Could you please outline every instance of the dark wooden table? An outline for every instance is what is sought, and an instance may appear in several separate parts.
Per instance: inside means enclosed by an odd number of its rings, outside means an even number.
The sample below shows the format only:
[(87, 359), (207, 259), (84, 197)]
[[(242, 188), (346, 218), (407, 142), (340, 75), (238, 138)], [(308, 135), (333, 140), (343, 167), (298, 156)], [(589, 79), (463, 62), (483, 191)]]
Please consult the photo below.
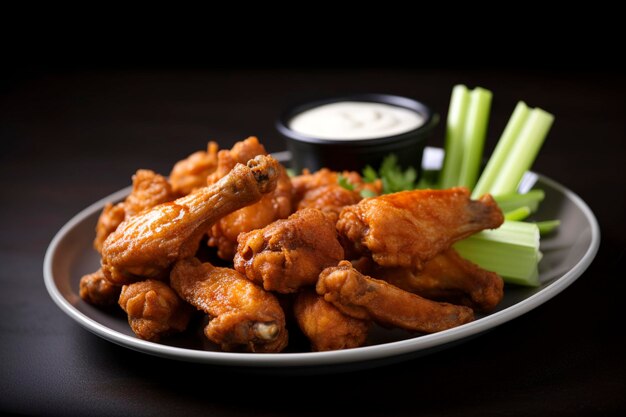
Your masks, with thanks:
[[(34, 415), (252, 415), (312, 415), (339, 408), (351, 415), (417, 415), (460, 416), (515, 415), (614, 415), (626, 409), (626, 347), (624, 331), (626, 201), (626, 132), (625, 77), (611, 72), (564, 73), (556, 71), (470, 70), (258, 70), (105, 70), (73, 70), (17, 72), (2, 84), (0, 100), (0, 171), (2, 199), (0, 214), (0, 412)], [(492, 89), (495, 99), (488, 145), (490, 151), (518, 99), (554, 112), (557, 120), (534, 168), (578, 193), (593, 209), (601, 225), (602, 241), (596, 260), (573, 285), (543, 306), (484, 335), (435, 354), (376, 369), (329, 375), (272, 375), (248, 373), (164, 359), (132, 351), (96, 337), (76, 324), (54, 304), (44, 288), (42, 270), (43, 254), (56, 231), (76, 213), (96, 200), (128, 185), (132, 173), (141, 167), (167, 174), (175, 161), (204, 146), (208, 139), (218, 140), (224, 148), (249, 135), (258, 135), (271, 152), (285, 149), (272, 124), (280, 111), (294, 100), (344, 92), (389, 92), (422, 99), (445, 115), (451, 89), (455, 82)], [(430, 144), (442, 146), (442, 132), (440, 128)]]

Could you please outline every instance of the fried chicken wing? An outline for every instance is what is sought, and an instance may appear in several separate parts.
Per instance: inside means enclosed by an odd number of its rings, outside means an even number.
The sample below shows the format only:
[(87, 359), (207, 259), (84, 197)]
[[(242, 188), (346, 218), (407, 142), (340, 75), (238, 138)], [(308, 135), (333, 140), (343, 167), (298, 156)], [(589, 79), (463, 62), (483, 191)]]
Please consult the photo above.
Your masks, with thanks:
[[(324, 168), (312, 174), (307, 171), (302, 174), (291, 179), (293, 187), (293, 205), (299, 210), (305, 208), (316, 208), (326, 212), (334, 214), (337, 219), (343, 207), (358, 203), (362, 198), (360, 192), (366, 189), (374, 195), (378, 195), (382, 190), (382, 183), (378, 180), (372, 183), (365, 183), (361, 177), (357, 172), (345, 171), (341, 173)], [(352, 188), (351, 190), (343, 187), (339, 183), (340, 175)]]
[(193, 193), (169, 203), (162, 204), (127, 219), (105, 240), (102, 252), (102, 269), (107, 279), (114, 283), (122, 284), (149, 278), (165, 277), (171, 265), (178, 260), (193, 256), (197, 251), (201, 239), (211, 225), (226, 214), (259, 200), (263, 194), (274, 190), (280, 169), (279, 162), (268, 156), (258, 156), (246, 165), (237, 164), (230, 173), (212, 186), (201, 188)]
[(94, 241), (94, 246), (97, 251), (101, 252), (103, 243), (108, 236), (126, 219), (146, 209), (151, 208), (159, 204), (174, 200), (176, 196), (166, 178), (150, 170), (139, 169), (132, 178), (133, 187), (131, 193), (127, 196), (125, 200), (114, 205), (110, 203), (106, 204), (98, 220), (96, 228), (96, 237)]
[(79, 284), (79, 296), (85, 301), (95, 306), (104, 307), (117, 304), (121, 290), (121, 286), (113, 284), (106, 279), (101, 269), (91, 274), (88, 274), (82, 277)]
[(182, 300), (178, 296), (168, 285), (160, 281), (152, 280), (148, 280), (123, 286), (119, 299), (119, 305), (128, 315), (128, 322), (134, 333), (141, 339), (152, 341), (157, 341), (163, 336), (184, 331), (187, 327), (193, 309)]
[[(216, 142), (210, 141), (207, 146), (207, 151), (197, 151), (175, 164), (170, 174), (170, 180), (173, 191), (179, 195), (183, 196), (188, 194), (199, 188), (206, 186), (208, 177), (217, 169), (217, 156), (219, 147)], [(242, 161), (243, 164), (248, 161)]]
[(296, 212), (287, 219), (277, 220), (264, 228), (241, 234), (238, 239), (239, 244), (234, 260), (235, 269), (251, 280), (260, 284), (266, 289), (283, 293), (296, 292), (300, 287), (315, 284), (319, 273), (326, 267), (337, 264), (344, 256), (344, 251), (338, 240), (333, 221), (318, 209), (305, 209)]
[(258, 138), (251, 136), (244, 140), (235, 143), (231, 149), (226, 149), (220, 150), (217, 154), (217, 165), (215, 170), (207, 179), (207, 184), (210, 185), (218, 181), (223, 177), (228, 174), (237, 163), (243, 163), (260, 155), (268, 155), (263, 145), (259, 142)]
[[(218, 247), (218, 256), (225, 260), (232, 260), (235, 254), (237, 246), (237, 237), (241, 233), (264, 227), (275, 220), (288, 217), (292, 213), (291, 196), (291, 182), (286, 170), (280, 165), (276, 188), (262, 197), (260, 201), (229, 214), (225, 216), (213, 225), (209, 232), (208, 246)], [(223, 150), (219, 152), (217, 170), (208, 180), (209, 184), (219, 180), (222, 176), (227, 174), (236, 163), (244, 163), (248, 160), (259, 155), (267, 155), (265, 148), (261, 145), (256, 137), (251, 137), (243, 141), (236, 143), (231, 150)]]
[(471, 308), (445, 303), (432, 301), (398, 288), (384, 281), (365, 276), (352, 267), (349, 261), (341, 261), (337, 267), (329, 267), (320, 274), (316, 287), (316, 291), (345, 314), (364, 320), (370, 319), (382, 325), (399, 327), (408, 330), (430, 333), (441, 331), (472, 321), (474, 317)]
[(490, 195), (485, 195), (477, 200), (471, 200), (467, 188), (457, 187), (445, 190), (417, 190), (400, 192), (362, 200), (359, 204), (344, 208), (337, 223), (340, 234), (352, 242), (357, 252), (370, 253), (375, 262), (383, 266), (400, 266), (422, 268), (424, 263), (451, 246), (455, 242), (471, 235), (481, 230), (500, 227), (504, 219), (501, 211)]
[(369, 321), (354, 318), (344, 314), (332, 304), (326, 301), (312, 289), (304, 289), (298, 293), (294, 305), (294, 312), (300, 328), (310, 341), (313, 351), (326, 351), (352, 348), (362, 346), (365, 342), (370, 325)]
[(483, 269), (477, 265), (461, 257), (453, 248), (442, 252), (426, 263), (421, 271), (405, 267), (376, 267), (372, 275), (384, 280), (397, 287), (429, 299), (444, 301), (465, 305), (475, 310), (483, 312), (491, 312), (503, 298), (503, 280), (498, 274)]
[(133, 187), (132, 191), (124, 201), (124, 207), (126, 212), (126, 216), (129, 217), (160, 204), (174, 200), (176, 196), (170, 184), (166, 178), (150, 170), (142, 169), (137, 171), (133, 178)]
[(107, 237), (116, 230), (119, 225), (124, 221), (126, 214), (124, 207), (124, 203), (122, 202), (115, 204), (108, 202), (103, 209), (98, 219), (96, 227), (96, 237), (93, 243), (93, 245), (97, 252), (101, 253), (103, 244)]
[(279, 352), (287, 346), (288, 338), (284, 313), (274, 295), (265, 291), (232, 269), (216, 267), (208, 263), (201, 263), (197, 258), (178, 261), (172, 270), (170, 278), (172, 286), (181, 297), (189, 303), (208, 314), (210, 320), (204, 331), (206, 337), (226, 351), (271, 352)]

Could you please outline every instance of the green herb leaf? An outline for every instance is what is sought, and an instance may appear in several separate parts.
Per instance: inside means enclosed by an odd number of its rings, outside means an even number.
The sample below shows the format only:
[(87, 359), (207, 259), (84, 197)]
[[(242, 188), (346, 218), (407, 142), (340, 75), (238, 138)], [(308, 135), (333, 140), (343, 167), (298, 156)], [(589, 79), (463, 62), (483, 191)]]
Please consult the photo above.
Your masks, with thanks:
[(362, 172), (364, 181), (367, 183), (371, 183), (378, 179), (378, 175), (375, 169), (373, 168), (369, 165), (367, 165), (363, 170)]
[(368, 189), (364, 189), (360, 191), (360, 193), (361, 197), (366, 198), (372, 197), (376, 197), (378, 195), (373, 191)]
[[(411, 190), (416, 188), (417, 172), (414, 167), (410, 167), (404, 170), (398, 165), (398, 160), (396, 154), (390, 154), (382, 161), (378, 174), (383, 184), (383, 194), (392, 193), (407, 190)], [(371, 176), (371, 171), (366, 174)]]
[(353, 191), (354, 189), (354, 185), (351, 183), (350, 182), (348, 178), (341, 174), (339, 174), (338, 179), (338, 183), (341, 187), (350, 191)]

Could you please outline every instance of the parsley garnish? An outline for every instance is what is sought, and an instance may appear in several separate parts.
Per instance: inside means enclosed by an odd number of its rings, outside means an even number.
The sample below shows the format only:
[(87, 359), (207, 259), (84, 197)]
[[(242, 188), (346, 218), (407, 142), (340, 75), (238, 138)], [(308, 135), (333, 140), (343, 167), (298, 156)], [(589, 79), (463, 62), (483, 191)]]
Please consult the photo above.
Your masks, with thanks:
[(414, 167), (410, 167), (404, 170), (398, 165), (396, 154), (388, 154), (384, 159), (377, 173), (369, 164), (363, 171), (363, 177), (366, 182), (372, 182), (378, 178), (381, 179), (383, 186), (383, 194), (387, 194), (407, 190), (411, 190), (416, 188), (417, 172)]
[(354, 186), (349, 180), (349, 179), (342, 174), (339, 174), (338, 179), (338, 184), (345, 189), (352, 191), (354, 190)]

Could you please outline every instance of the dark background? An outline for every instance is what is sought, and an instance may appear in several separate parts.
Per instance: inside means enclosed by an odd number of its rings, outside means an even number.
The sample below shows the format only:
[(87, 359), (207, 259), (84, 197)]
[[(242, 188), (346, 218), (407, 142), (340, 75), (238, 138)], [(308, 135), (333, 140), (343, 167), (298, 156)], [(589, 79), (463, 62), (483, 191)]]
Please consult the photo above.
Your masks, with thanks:
[[(330, 69), (301, 62), (291, 68), (270, 65), (210, 65), (206, 63), (119, 65), (96, 62), (56, 64), (42, 61), (5, 67), (0, 86), (0, 183), (2, 191), (0, 210), (0, 360), (0, 412), (30, 415), (170, 415), (200, 413), (207, 415), (312, 415), (339, 409), (355, 415), (422, 415), (455, 416), (522, 415), (618, 415), (626, 409), (626, 367), (623, 311), (625, 255), (626, 88), (623, 72), (608, 61), (601, 65), (571, 57), (538, 65), (531, 59), (517, 64), (514, 59), (471, 65), (442, 61), (442, 65), (404, 63), (384, 68), (371, 62), (339, 64)], [(257, 135), (271, 152), (285, 149), (272, 124), (288, 104), (304, 99), (349, 92), (395, 93), (423, 100), (445, 116), (451, 89), (455, 83), (486, 87), (495, 93), (486, 152), (490, 152), (518, 100), (546, 109), (556, 115), (556, 122), (533, 168), (573, 190), (589, 204), (599, 220), (603, 239), (595, 261), (571, 287), (539, 308), (478, 338), (425, 357), (370, 370), (330, 375), (260, 375), (162, 359), (131, 351), (101, 339), (82, 329), (55, 306), (44, 288), (42, 272), (43, 255), (52, 237), (72, 216), (95, 201), (128, 185), (136, 168), (148, 168), (167, 175), (175, 162), (215, 139), (225, 148), (250, 135)], [(443, 129), (440, 125), (430, 144), (442, 147)]]

